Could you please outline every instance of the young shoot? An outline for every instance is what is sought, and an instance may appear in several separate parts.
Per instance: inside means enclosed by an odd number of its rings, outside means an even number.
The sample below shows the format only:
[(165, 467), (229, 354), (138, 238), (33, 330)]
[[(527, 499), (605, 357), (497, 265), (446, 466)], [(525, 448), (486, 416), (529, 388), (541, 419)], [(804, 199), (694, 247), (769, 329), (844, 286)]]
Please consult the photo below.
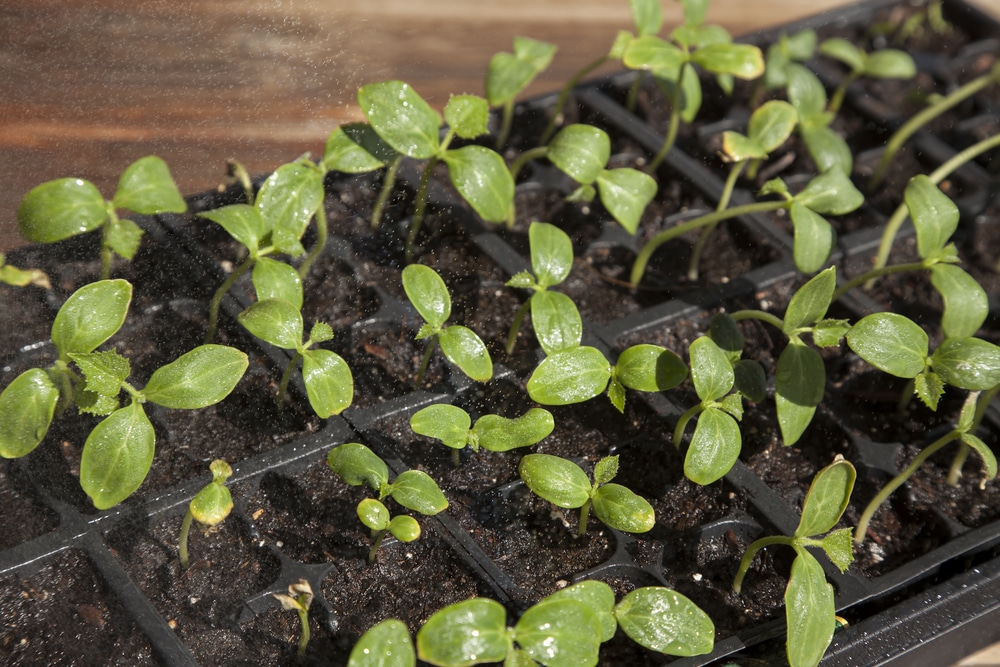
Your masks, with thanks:
[(480, 448), (498, 452), (534, 445), (549, 435), (554, 428), (554, 419), (549, 411), (539, 408), (531, 408), (523, 415), (514, 419), (493, 415), (484, 415), (477, 419), (474, 426), (468, 413), (461, 408), (448, 404), (436, 404), (422, 409), (412, 415), (410, 425), (414, 433), (439, 440), (446, 446), (452, 449), (453, 461), (456, 467), (460, 464), (459, 452), (467, 446), (477, 453)]
[(515, 36), (513, 40), (513, 53), (499, 52), (492, 57), (489, 64), (485, 85), (487, 101), (491, 107), (502, 107), (501, 127), (497, 135), (496, 148), (500, 152), (507, 142), (512, 124), (514, 103), (518, 95), (543, 71), (548, 67), (556, 51), (556, 45), (525, 37)]
[(381, 501), (390, 496), (403, 507), (427, 516), (433, 516), (447, 508), (448, 502), (433, 479), (422, 471), (408, 470), (397, 476), (394, 482), (389, 483), (389, 470), (384, 461), (368, 448), (358, 443), (348, 443), (336, 447), (330, 451), (327, 458), (328, 466), (350, 486), (366, 485), (378, 493), (378, 499), (365, 499), (358, 504), (357, 513), (362, 523), (372, 531), (373, 545), (368, 554), (368, 562), (372, 564), (385, 536), (389, 534), (404, 542), (410, 542), (420, 537), (420, 526), (411, 516), (392, 516)]
[(234, 506), (230, 492), (226, 485), (226, 480), (232, 476), (232, 469), (228, 463), (221, 459), (215, 459), (209, 466), (213, 479), (197, 493), (190, 503), (186, 514), (182, 522), (178, 547), (180, 564), (182, 569), (187, 569), (189, 565), (188, 540), (191, 525), (194, 520), (210, 528), (217, 526), (227, 518)]
[(528, 454), (523, 457), (519, 465), (519, 474), (531, 491), (540, 497), (562, 508), (580, 508), (578, 536), (586, 535), (587, 522), (591, 505), (599, 521), (612, 528), (631, 533), (648, 532), (655, 524), (654, 510), (648, 502), (625, 487), (611, 482), (618, 472), (618, 455), (606, 457), (595, 464), (593, 484), (579, 465), (564, 458), (545, 454)]
[(124, 210), (143, 215), (184, 212), (188, 209), (163, 160), (154, 156), (146, 156), (129, 165), (121, 175), (115, 194), (111, 200), (105, 200), (95, 185), (81, 178), (61, 178), (41, 184), (30, 190), (20, 203), (16, 216), (20, 232), (27, 239), (35, 243), (52, 243), (95, 230), (101, 229), (101, 279), (109, 279), (114, 254), (131, 261), (138, 250), (143, 232), (133, 221), (119, 217), (118, 210)]
[(46, 289), (52, 289), (48, 276), (42, 271), (38, 269), (21, 269), (6, 263), (5, 255), (0, 252), (0, 282), (9, 285), (16, 287), (23, 287), (32, 285)]
[(363, 123), (351, 123), (340, 126), (332, 132), (327, 141), (321, 165), (325, 170), (351, 174), (366, 173), (387, 167), (380, 192), (372, 209), (370, 223), (371, 229), (377, 229), (380, 225), (382, 214), (390, 196), (403, 156), (383, 141), (370, 125)]
[(829, 38), (821, 43), (819, 47), (820, 53), (837, 60), (847, 66), (849, 71), (842, 79), (829, 102), (828, 110), (838, 114), (847, 89), (857, 78), (864, 76), (875, 78), (910, 79), (916, 75), (916, 66), (911, 56), (904, 51), (889, 48), (867, 53), (851, 42), (841, 38)]
[(310, 638), (310, 631), (308, 617), (308, 613), (314, 597), (311, 586), (306, 579), (300, 579), (295, 583), (289, 585), (287, 594), (281, 593), (272, 594), (280, 603), (283, 609), (291, 611), (296, 611), (299, 618), (301, 628), (297, 651), (298, 659), (304, 657)]
[(359, 639), (352, 649), (346, 667), (416, 667), (416, 654), (406, 625), (397, 619), (387, 619), (367, 630)]
[(827, 582), (823, 568), (807, 547), (821, 548), (834, 565), (844, 572), (853, 560), (850, 527), (831, 532), (847, 508), (856, 478), (856, 471), (849, 462), (838, 456), (834, 462), (817, 473), (806, 495), (799, 524), (793, 536), (772, 536), (759, 539), (750, 545), (741, 562), (733, 586), (738, 594), (744, 578), (756, 554), (763, 548), (780, 544), (791, 546), (796, 553), (785, 594), (787, 630), (786, 649), (790, 667), (816, 667), (831, 642), (837, 625), (833, 586)]
[(417, 375), (417, 382), (421, 382), (435, 348), (439, 345), (445, 357), (472, 379), (479, 382), (485, 382), (491, 379), (493, 371), (492, 361), (484, 343), (471, 329), (458, 325), (444, 326), (451, 314), (451, 300), (445, 283), (433, 268), (415, 264), (406, 267), (402, 272), (402, 283), (407, 297), (424, 321), (416, 336), (417, 340), (430, 339), (425, 350)]
[(823, 84), (814, 73), (799, 63), (789, 62), (785, 68), (788, 101), (794, 106), (799, 116), (798, 131), (819, 172), (824, 172), (837, 168), (846, 175), (851, 175), (853, 168), (853, 155), (845, 140), (830, 127), (837, 114), (828, 109), (828, 98)]
[(804, 63), (813, 57), (816, 49), (817, 36), (814, 30), (806, 29), (792, 35), (788, 35), (783, 32), (777, 41), (771, 44), (766, 51), (764, 72), (759, 81), (753, 97), (754, 101), (753, 106), (758, 106), (757, 101), (762, 90), (772, 91), (786, 88), (788, 84), (788, 78), (787, 67), (793, 63)]

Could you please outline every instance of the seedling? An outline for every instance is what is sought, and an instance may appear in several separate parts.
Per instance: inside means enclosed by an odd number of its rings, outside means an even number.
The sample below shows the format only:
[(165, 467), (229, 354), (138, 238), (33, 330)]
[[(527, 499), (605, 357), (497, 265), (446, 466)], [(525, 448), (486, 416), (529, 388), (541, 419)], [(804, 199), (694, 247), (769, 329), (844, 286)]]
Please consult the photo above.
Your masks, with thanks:
[(416, 654), (406, 625), (397, 619), (388, 619), (379, 623), (365, 632), (354, 646), (348, 660), (347, 667), (416, 667)]
[(787, 67), (793, 63), (804, 63), (813, 57), (816, 48), (817, 38), (815, 31), (807, 29), (789, 36), (783, 32), (777, 41), (771, 44), (766, 51), (764, 73), (759, 81), (753, 97), (755, 101), (752, 106), (757, 106), (756, 101), (762, 89), (770, 91), (787, 88), (788, 82)]
[(105, 200), (95, 185), (81, 178), (63, 178), (46, 182), (30, 190), (18, 206), (17, 219), (21, 234), (30, 241), (37, 243), (52, 243), (94, 230), (101, 229), (101, 280), (110, 277), (112, 259), (115, 254), (131, 261), (137, 251), (144, 231), (132, 221), (118, 216), (117, 211), (121, 209), (144, 215), (164, 213), (183, 213), (187, 208), (165, 164), (159, 157), (147, 156), (129, 165), (121, 175), (115, 194), (111, 200)]
[(485, 415), (476, 420), (474, 426), (468, 413), (461, 408), (448, 404), (436, 404), (419, 410), (410, 419), (411, 429), (417, 434), (437, 439), (452, 450), (454, 465), (459, 466), (459, 452), (467, 446), (477, 452), (481, 447), (490, 451), (502, 452), (535, 444), (549, 435), (555, 427), (553, 417), (547, 410), (536, 408), (529, 409), (524, 415), (512, 419), (494, 415)]
[(496, 142), (496, 150), (501, 150), (507, 142), (512, 124), (514, 102), (517, 96), (534, 80), (536, 76), (548, 67), (556, 51), (555, 45), (545, 42), (524, 37), (515, 36), (513, 40), (513, 53), (499, 52), (490, 59), (486, 81), (486, 97), (490, 106), (503, 108), (501, 126)]
[(451, 314), (451, 300), (445, 283), (434, 269), (423, 265), (408, 265), (402, 272), (402, 283), (407, 297), (424, 321), (416, 336), (417, 340), (430, 339), (425, 350), (417, 375), (417, 382), (421, 381), (436, 346), (440, 346), (442, 352), (448, 360), (475, 381), (486, 382), (492, 377), (492, 361), (484, 343), (471, 329), (458, 325), (444, 326)]
[(516, 313), (507, 337), (506, 352), (512, 355), (523, 319), (530, 308), (533, 325), (539, 344), (547, 355), (578, 346), (582, 338), (582, 321), (577, 308), (569, 296), (547, 289), (563, 282), (571, 271), (573, 262), (572, 242), (565, 232), (551, 224), (540, 222), (532, 222), (528, 231), (532, 269), (533, 273), (525, 271), (514, 275), (505, 285), (513, 287), (532, 290), (532, 294), (521, 306)]
[(650, 531), (655, 523), (654, 510), (648, 502), (625, 487), (611, 482), (618, 472), (618, 455), (605, 457), (595, 465), (593, 484), (577, 463), (560, 457), (544, 454), (528, 454), (522, 458), (519, 467), (520, 476), (531, 491), (540, 497), (560, 507), (567, 508), (580, 508), (578, 536), (585, 535), (591, 505), (598, 519), (607, 526), (627, 532), (638, 533)]
[[(131, 372), (128, 360), (114, 351), (94, 351), (119, 330), (127, 314), (133, 287), (125, 280), (106, 280), (85, 285), (68, 298), (55, 317), (51, 337), (59, 356), (49, 369), (31, 369), (21, 374), (0, 394), (0, 456), (17, 459), (30, 453), (44, 438), (58, 407), (75, 403), (81, 412), (104, 416), (85, 441), (80, 467), (80, 484), (98, 509), (107, 509), (124, 500), (138, 488), (151, 468), (155, 445), (155, 433), (142, 405), (148, 401), (172, 409), (197, 409), (217, 403), (230, 393), (249, 365), (247, 355), (235, 348), (203, 344), (154, 372), (143, 390), (126, 381)], [(119, 396), (123, 389), (129, 395), (129, 404), (119, 408)], [(70, 367), (73, 362), (84, 378)]]
[(848, 175), (852, 174), (853, 164), (853, 155), (845, 140), (830, 127), (836, 116), (835, 112), (828, 110), (828, 98), (823, 84), (813, 72), (796, 62), (786, 64), (785, 71), (787, 79), (787, 94), (789, 102), (795, 107), (799, 117), (798, 131), (819, 172), (837, 169)]
[(390, 534), (404, 542), (414, 541), (421, 534), (419, 525), (412, 517), (404, 516), (390, 517), (389, 512), (381, 501), (390, 496), (404, 507), (427, 516), (433, 516), (447, 508), (448, 503), (434, 480), (424, 472), (417, 470), (408, 470), (397, 476), (394, 482), (389, 483), (389, 471), (384, 461), (368, 448), (358, 443), (349, 443), (333, 448), (327, 458), (329, 467), (351, 486), (367, 485), (379, 494), (378, 500), (366, 499), (358, 504), (357, 513), (362, 523), (372, 530), (373, 544), (368, 556), (369, 563), (374, 563), (376, 554), (386, 534)]
[(829, 102), (828, 110), (834, 113), (839, 112), (847, 88), (858, 78), (863, 76), (879, 78), (912, 79), (916, 74), (916, 66), (911, 56), (903, 51), (889, 48), (867, 53), (852, 43), (841, 38), (829, 38), (820, 44), (819, 52), (839, 61), (848, 67), (849, 71), (842, 79)]
[(302, 374), (309, 402), (315, 413), (323, 419), (340, 413), (352, 404), (353, 396), (353, 377), (347, 362), (333, 351), (312, 347), (333, 338), (332, 328), (327, 323), (315, 322), (307, 339), (303, 342), (304, 322), (300, 310), (303, 298), (300, 279), (294, 269), (288, 265), (262, 257), (253, 270), (253, 281), (259, 300), (238, 315), (239, 322), (258, 338), (283, 349), (295, 350), (295, 354), (283, 372), (277, 397), (278, 405), (282, 405), (290, 378), (300, 359), (302, 363)]
[(228, 517), (234, 505), (229, 490), (225, 485), (226, 481), (232, 474), (232, 470), (229, 464), (221, 459), (216, 459), (210, 465), (213, 479), (197, 493), (190, 503), (188, 510), (182, 522), (179, 538), (179, 556), (181, 568), (186, 570), (189, 565), (188, 538), (193, 519), (210, 528), (220, 524)]
[(591, 667), (598, 662), (600, 645), (613, 637), (619, 627), (634, 641), (645, 648), (668, 655), (686, 657), (709, 653), (713, 650), (715, 629), (709, 617), (688, 598), (668, 588), (646, 587), (633, 590), (616, 605), (613, 590), (604, 582), (587, 580), (565, 588), (539, 601), (525, 612), (514, 627), (506, 627), (506, 612), (500, 604), (487, 598), (475, 598), (447, 606), (432, 615), (417, 633), (417, 649), (420, 660), (442, 667), (456, 667), (503, 661), (505, 665), (544, 665), (548, 667)]
[(382, 187), (371, 213), (370, 225), (372, 229), (377, 229), (380, 225), (382, 213), (391, 193), (403, 156), (383, 141), (367, 123), (350, 123), (339, 127), (329, 136), (321, 165), (328, 171), (353, 174), (367, 173), (387, 166)]
[[(649, 175), (631, 168), (606, 169), (605, 166), (610, 158), (611, 144), (609, 136), (601, 129), (586, 124), (575, 124), (563, 128), (548, 144), (521, 153), (510, 167), (512, 178), (516, 179), (520, 169), (530, 160), (545, 157), (562, 172), (579, 183), (579, 187), (567, 198), (571, 201), (591, 202), (598, 193), (602, 203), (615, 220), (631, 233), (635, 233), (645, 208), (658, 191), (656, 181)], [(508, 219), (508, 228), (514, 225), (515, 211), (512, 205)]]
[(305, 654), (310, 638), (310, 631), (308, 617), (308, 612), (313, 600), (314, 596), (311, 586), (306, 579), (299, 579), (296, 583), (289, 585), (287, 594), (281, 593), (272, 594), (281, 604), (283, 609), (296, 611), (300, 619), (301, 629), (297, 652), (297, 656), (300, 660)]
[(16, 287), (23, 287), (29, 285), (33, 285), (47, 289), (52, 289), (47, 275), (42, 271), (38, 269), (21, 269), (6, 263), (4, 254), (0, 252), (0, 283), (6, 284)]
[(759, 539), (752, 543), (744, 555), (733, 585), (735, 592), (740, 592), (743, 579), (758, 551), (766, 547), (778, 544), (790, 545), (796, 553), (785, 594), (787, 629), (787, 656), (791, 667), (816, 667), (830, 643), (837, 625), (833, 587), (827, 582), (823, 567), (806, 547), (819, 547), (843, 573), (853, 560), (850, 527), (831, 532), (847, 508), (856, 477), (856, 471), (850, 463), (838, 456), (837, 460), (817, 473), (804, 500), (800, 522), (793, 536), (772, 536)]

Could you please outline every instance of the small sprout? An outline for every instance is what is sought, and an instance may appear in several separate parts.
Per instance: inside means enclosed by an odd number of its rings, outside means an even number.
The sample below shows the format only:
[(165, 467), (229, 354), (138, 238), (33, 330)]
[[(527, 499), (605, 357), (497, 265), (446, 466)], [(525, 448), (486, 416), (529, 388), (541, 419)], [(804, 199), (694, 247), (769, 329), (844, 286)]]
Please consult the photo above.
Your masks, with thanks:
[(36, 269), (21, 269), (6, 263), (4, 254), (0, 252), (0, 283), (6, 284), (16, 287), (24, 287), (28, 285), (32, 285), (46, 289), (51, 289), (51, 285), (48, 277), (43, 271)]
[(349, 123), (339, 127), (329, 136), (325, 149), (322, 165), (325, 170), (351, 174), (358, 174), (372, 171), (388, 166), (379, 195), (372, 209), (370, 223), (371, 229), (377, 229), (380, 225), (382, 214), (390, 196), (403, 156), (383, 141), (370, 125), (363, 123)]
[(364, 633), (353, 648), (348, 660), (347, 667), (416, 667), (416, 654), (406, 625), (397, 619), (389, 619), (379, 623)]
[(229, 515), (233, 507), (233, 503), (229, 489), (225, 485), (226, 481), (232, 474), (232, 470), (229, 464), (221, 459), (216, 459), (209, 465), (213, 478), (207, 485), (200, 490), (192, 500), (182, 523), (179, 539), (179, 555), (181, 568), (186, 570), (189, 565), (188, 544), (188, 538), (193, 519), (206, 526), (214, 527), (224, 521)]
[(365, 499), (360, 502), (357, 508), (357, 513), (361, 522), (372, 531), (373, 543), (368, 555), (368, 563), (373, 565), (378, 550), (386, 534), (390, 534), (402, 542), (412, 542), (420, 537), (421, 530), (418, 522), (410, 516), (402, 515), (391, 517), (389, 511), (380, 501), (373, 499)]
[(820, 44), (819, 49), (820, 53), (839, 61), (848, 67), (849, 71), (842, 79), (829, 104), (828, 110), (834, 113), (839, 112), (846, 90), (854, 80), (862, 76), (877, 78), (911, 79), (916, 75), (916, 66), (911, 56), (903, 51), (889, 48), (867, 53), (851, 42), (841, 38), (829, 38)]
[(496, 142), (496, 149), (501, 151), (507, 142), (512, 124), (514, 102), (517, 96), (534, 80), (536, 76), (548, 67), (556, 51), (555, 45), (525, 37), (515, 36), (513, 42), (513, 53), (499, 52), (490, 59), (485, 86), (487, 99), (491, 107), (503, 107), (501, 126)]
[(296, 583), (289, 585), (287, 594), (281, 593), (272, 594), (281, 604), (283, 609), (296, 611), (299, 617), (301, 625), (301, 631), (298, 644), (297, 655), (300, 659), (304, 656), (310, 639), (310, 631), (308, 617), (308, 613), (314, 597), (312, 589), (307, 579), (299, 579)]
[(610, 482), (618, 473), (618, 456), (605, 457), (596, 464), (593, 484), (578, 465), (566, 459), (546, 454), (530, 454), (523, 457), (519, 465), (519, 473), (530, 490), (538, 496), (562, 508), (581, 508), (578, 535), (583, 536), (586, 532), (587, 521), (591, 504), (598, 519), (610, 527), (627, 532), (639, 533), (649, 531), (655, 523), (654, 511), (648, 502), (625, 487)]
[(553, 417), (546, 409), (532, 408), (519, 418), (510, 419), (495, 415), (485, 415), (476, 420), (475, 425), (466, 411), (456, 406), (445, 404), (429, 406), (418, 411), (410, 419), (411, 429), (418, 434), (437, 439), (453, 450), (454, 465), (459, 465), (459, 452), (468, 445), (475, 452), (481, 447), (490, 451), (502, 452), (535, 444), (549, 435), (554, 427)]

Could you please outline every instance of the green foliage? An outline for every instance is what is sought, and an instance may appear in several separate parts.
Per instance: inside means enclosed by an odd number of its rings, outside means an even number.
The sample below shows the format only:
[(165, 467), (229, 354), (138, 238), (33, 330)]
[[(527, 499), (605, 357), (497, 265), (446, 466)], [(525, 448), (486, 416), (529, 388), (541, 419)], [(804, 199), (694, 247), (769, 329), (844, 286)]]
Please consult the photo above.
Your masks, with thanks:
[(48, 276), (42, 271), (38, 269), (21, 269), (6, 263), (5, 255), (0, 251), (0, 283), (6, 284), (16, 287), (24, 287), (30, 285), (50, 289), (51, 285)]
[(549, 435), (555, 427), (551, 413), (541, 408), (531, 408), (522, 416), (513, 419), (495, 415), (483, 415), (473, 424), (467, 412), (459, 407), (447, 404), (430, 405), (418, 411), (410, 419), (411, 429), (418, 434), (437, 439), (450, 448), (459, 450), (469, 446), (476, 452), (481, 447), (488, 450), (500, 452), (535, 444)]
[(179, 540), (179, 556), (182, 569), (186, 569), (189, 565), (188, 544), (189, 531), (193, 520), (210, 527), (216, 526), (225, 520), (229, 515), (234, 506), (229, 489), (225, 485), (227, 479), (232, 476), (232, 470), (228, 463), (221, 459), (216, 459), (209, 465), (213, 478), (209, 483), (198, 492), (189, 504), (188, 510), (182, 524)]
[(406, 625), (400, 621), (393, 619), (388, 619), (377, 624), (364, 633), (353, 647), (347, 663), (347, 667), (416, 667), (416, 655)]

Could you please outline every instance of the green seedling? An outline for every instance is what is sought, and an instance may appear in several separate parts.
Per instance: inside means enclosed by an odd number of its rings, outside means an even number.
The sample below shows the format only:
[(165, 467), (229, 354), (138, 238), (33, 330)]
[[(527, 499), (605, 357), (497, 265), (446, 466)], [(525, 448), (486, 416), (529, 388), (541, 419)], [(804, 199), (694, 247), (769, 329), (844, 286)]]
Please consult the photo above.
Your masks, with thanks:
[(618, 472), (618, 455), (606, 457), (595, 464), (593, 484), (577, 463), (560, 457), (544, 454), (528, 454), (523, 457), (519, 465), (519, 474), (531, 491), (540, 497), (562, 508), (580, 508), (578, 536), (585, 535), (591, 505), (598, 519), (609, 527), (627, 532), (638, 533), (650, 531), (655, 523), (654, 510), (648, 502), (625, 487), (611, 482)]
[(397, 619), (387, 619), (372, 627), (362, 635), (352, 649), (346, 667), (416, 667), (416, 654), (406, 625)]
[(506, 626), (506, 612), (500, 604), (487, 598), (475, 598), (450, 605), (432, 615), (417, 633), (417, 652), (421, 660), (440, 667), (462, 667), (489, 662), (528, 666), (541, 664), (547, 667), (591, 667), (597, 664), (601, 644), (613, 638), (619, 626), (633, 641), (646, 648), (666, 655), (687, 657), (709, 653), (713, 650), (715, 629), (711, 619), (688, 598), (666, 587), (646, 587), (633, 590), (615, 604), (614, 591), (604, 582), (587, 580), (565, 588), (544, 598), (524, 612), (514, 627)]
[(191, 525), (194, 520), (210, 528), (217, 526), (227, 518), (234, 506), (230, 492), (225, 484), (227, 479), (232, 476), (232, 469), (226, 461), (217, 458), (210, 465), (213, 479), (197, 493), (190, 503), (188, 510), (182, 522), (179, 538), (179, 561), (182, 569), (187, 569), (189, 565), (188, 540)]
[(332, 132), (327, 141), (321, 165), (325, 170), (351, 174), (367, 173), (382, 168), (386, 168), (381, 190), (372, 210), (370, 222), (371, 229), (377, 229), (380, 225), (381, 217), (390, 195), (400, 166), (404, 156), (385, 143), (369, 125), (364, 123), (351, 123), (340, 126)]
[(308, 339), (304, 340), (304, 321), (300, 311), (303, 299), (300, 279), (295, 270), (289, 265), (262, 257), (254, 267), (253, 281), (259, 300), (238, 315), (239, 322), (257, 338), (283, 349), (294, 350), (295, 354), (283, 372), (277, 396), (278, 406), (282, 405), (291, 375), (301, 358), (303, 379), (310, 405), (319, 417), (326, 418), (340, 413), (351, 405), (353, 398), (353, 377), (349, 366), (341, 356), (332, 351), (312, 347), (333, 338), (332, 328), (326, 323), (316, 322), (310, 331)]
[(828, 98), (823, 84), (814, 73), (799, 63), (789, 62), (785, 68), (788, 101), (795, 107), (799, 117), (798, 131), (819, 172), (826, 172), (833, 169), (837, 169), (850, 176), (853, 169), (853, 155), (845, 140), (830, 127), (837, 114), (828, 109)]
[(764, 73), (764, 58), (758, 47), (747, 44), (734, 44), (728, 32), (720, 26), (704, 24), (708, 3), (701, 0), (684, 0), (684, 23), (673, 30), (668, 41), (653, 34), (641, 35), (628, 42), (623, 51), (622, 62), (630, 69), (649, 71), (671, 101), (670, 120), (664, 143), (648, 166), (648, 171), (655, 171), (675, 142), (680, 121), (691, 123), (700, 109), (702, 97), (701, 84), (695, 65), (716, 75), (721, 86), (728, 92), (732, 90), (733, 77), (752, 81)]
[(793, 258), (798, 269), (805, 273), (814, 273), (824, 266), (832, 253), (836, 238), (834, 227), (826, 220), (825, 215), (843, 215), (858, 209), (865, 199), (841, 169), (831, 169), (813, 178), (798, 194), (792, 195), (782, 179), (773, 179), (765, 184), (758, 195), (778, 195), (781, 199), (741, 205), (700, 216), (659, 233), (649, 240), (640, 250), (633, 265), (630, 278), (631, 284), (636, 287), (642, 279), (650, 259), (659, 247), (689, 231), (705, 228), (740, 215), (785, 209), (789, 211), (794, 228)]
[[(816, 50), (817, 38), (815, 31), (807, 29), (789, 36), (783, 32), (777, 41), (771, 44), (766, 51), (765, 60), (765, 69), (753, 97), (756, 101), (763, 90), (772, 91), (786, 88), (788, 84), (788, 76), (787, 69), (790, 64), (795, 63), (802, 64), (812, 58)], [(751, 106), (757, 107), (756, 103)]]
[(81, 178), (63, 178), (46, 182), (30, 190), (18, 206), (17, 219), (21, 234), (30, 241), (37, 243), (52, 243), (95, 230), (101, 229), (101, 279), (110, 278), (112, 259), (115, 254), (131, 261), (137, 251), (144, 231), (132, 221), (118, 216), (118, 210), (125, 210), (144, 215), (185, 212), (187, 207), (176, 186), (165, 163), (159, 157), (147, 156), (129, 165), (121, 175), (115, 194), (111, 200), (105, 200), (95, 185)]
[(425, 211), (431, 175), (437, 162), (442, 162), (447, 166), (452, 185), (484, 221), (498, 223), (505, 221), (513, 203), (514, 183), (501, 156), (488, 148), (472, 145), (450, 150), (449, 145), (454, 138), (472, 139), (488, 132), (488, 103), (485, 99), (470, 95), (452, 96), (444, 108), (444, 117), (449, 127), (443, 138), (439, 137), (443, 118), (407, 84), (401, 81), (387, 81), (362, 87), (358, 93), (359, 106), (377, 135), (395, 151), (412, 159), (427, 160), (418, 188), (413, 216), (406, 244), (408, 256), (412, 256), (413, 250)]
[(842, 79), (829, 102), (828, 110), (834, 113), (839, 112), (847, 89), (856, 79), (863, 76), (877, 78), (910, 79), (916, 75), (916, 66), (911, 56), (903, 51), (889, 48), (867, 53), (851, 42), (841, 38), (829, 38), (821, 43), (819, 47), (820, 53), (837, 60), (847, 66), (849, 71)]
[(506, 145), (511, 129), (515, 99), (538, 75), (548, 67), (556, 51), (556, 46), (549, 43), (515, 35), (513, 42), (513, 53), (499, 52), (492, 57), (489, 64), (485, 85), (487, 101), (491, 107), (502, 107), (502, 119), (496, 142), (496, 150), (500, 150)]
[(297, 655), (300, 660), (305, 654), (310, 638), (310, 631), (308, 617), (308, 613), (314, 597), (310, 583), (305, 579), (299, 579), (296, 583), (289, 585), (287, 594), (281, 593), (272, 594), (280, 603), (283, 609), (296, 611), (300, 620), (301, 630), (297, 651)]
[[(601, 202), (614, 219), (631, 233), (635, 233), (645, 209), (657, 192), (657, 182), (649, 175), (631, 168), (606, 169), (605, 166), (610, 158), (611, 144), (609, 136), (601, 129), (586, 124), (575, 124), (563, 128), (548, 144), (521, 153), (510, 167), (512, 178), (516, 178), (522, 166), (532, 159), (546, 158), (561, 171), (581, 185), (568, 197), (569, 201), (591, 202), (599, 194)], [(508, 219), (508, 228), (514, 225), (515, 211), (512, 205)]]
[(417, 340), (430, 339), (425, 350), (417, 375), (417, 382), (421, 382), (435, 348), (439, 346), (447, 359), (475, 381), (485, 382), (491, 379), (493, 371), (492, 361), (484, 343), (472, 330), (460, 325), (444, 326), (451, 314), (451, 301), (446, 285), (437, 272), (428, 266), (408, 265), (402, 272), (402, 283), (407, 297), (424, 321), (416, 336)]
[(417, 434), (437, 439), (452, 450), (454, 465), (459, 466), (459, 452), (467, 446), (477, 452), (481, 448), (497, 452), (503, 452), (517, 448), (530, 446), (539, 442), (549, 435), (554, 429), (554, 419), (547, 410), (536, 408), (529, 409), (524, 415), (513, 419), (494, 415), (485, 415), (476, 420), (474, 426), (468, 413), (461, 408), (448, 404), (436, 404), (419, 410), (410, 419), (411, 429)]
[(4, 254), (0, 252), (0, 282), (9, 285), (16, 287), (23, 287), (32, 285), (46, 289), (52, 289), (48, 276), (42, 271), (38, 269), (21, 269), (6, 263)]
[(378, 493), (378, 500), (366, 499), (360, 502), (357, 509), (359, 518), (365, 526), (372, 530), (373, 544), (368, 556), (368, 562), (372, 564), (386, 534), (391, 534), (402, 542), (411, 542), (420, 536), (420, 525), (410, 516), (390, 517), (390, 513), (381, 501), (390, 496), (403, 507), (427, 516), (433, 516), (447, 508), (448, 502), (433, 479), (423, 471), (409, 470), (397, 476), (394, 482), (389, 483), (389, 471), (384, 461), (368, 448), (358, 443), (349, 443), (333, 448), (327, 458), (328, 466), (350, 486), (366, 485)]
[(574, 303), (568, 295), (547, 289), (563, 282), (569, 276), (573, 263), (573, 251), (571, 239), (565, 232), (551, 224), (540, 222), (532, 222), (528, 231), (532, 272), (523, 271), (513, 276), (505, 285), (512, 287), (532, 290), (531, 295), (521, 306), (516, 313), (507, 337), (506, 352), (512, 355), (516, 342), (518, 332), (530, 307), (533, 326), (539, 344), (547, 355), (578, 346), (582, 339), (582, 320)]
[(799, 524), (793, 536), (772, 536), (759, 539), (750, 545), (741, 562), (733, 587), (738, 594), (744, 578), (757, 552), (766, 547), (779, 544), (791, 546), (796, 552), (785, 594), (787, 629), (786, 649), (790, 667), (816, 667), (830, 643), (837, 625), (833, 587), (828, 583), (822, 566), (807, 548), (821, 548), (835, 565), (844, 573), (853, 560), (850, 527), (833, 531), (847, 507), (856, 477), (856, 471), (850, 463), (838, 456), (837, 460), (817, 473), (806, 495)]
[[(75, 403), (81, 412), (107, 417), (95, 426), (84, 445), (80, 467), (80, 484), (98, 509), (105, 510), (123, 501), (140, 486), (151, 468), (155, 445), (155, 433), (142, 404), (149, 402), (171, 409), (195, 409), (213, 405), (229, 395), (249, 365), (246, 354), (233, 348), (216, 345), (199, 346), (154, 372), (143, 390), (127, 382), (131, 369), (127, 359), (114, 351), (94, 351), (122, 327), (131, 300), (132, 286), (125, 280), (104, 280), (86, 285), (70, 296), (57, 313), (50, 336), (59, 356), (51, 368), (26, 370), (0, 393), (0, 456), (17, 459), (30, 453), (44, 438), (58, 408)], [(119, 394), (124, 390), (129, 395), (129, 404), (119, 408)]]

